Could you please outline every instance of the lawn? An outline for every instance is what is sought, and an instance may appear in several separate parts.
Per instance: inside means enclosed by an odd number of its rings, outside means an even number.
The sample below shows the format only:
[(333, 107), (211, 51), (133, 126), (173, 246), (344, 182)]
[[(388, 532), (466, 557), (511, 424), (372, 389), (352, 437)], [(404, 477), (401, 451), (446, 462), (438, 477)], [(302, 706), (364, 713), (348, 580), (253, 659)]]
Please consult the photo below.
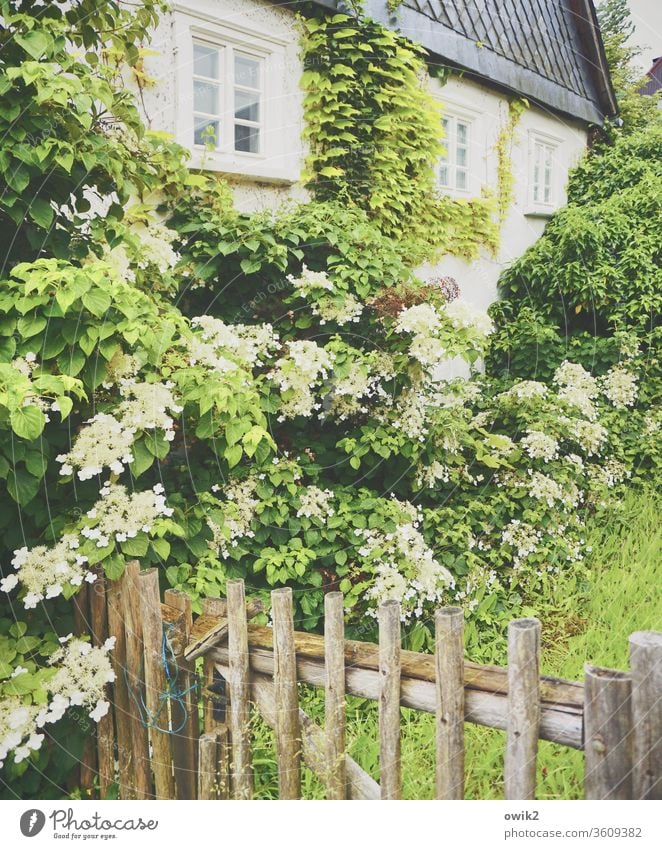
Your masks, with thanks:
[[(636, 630), (662, 630), (662, 588), (660, 499), (653, 494), (630, 491), (618, 511), (595, 517), (587, 523), (587, 545), (593, 549), (587, 559), (588, 581), (578, 582), (572, 574), (561, 578), (552, 585), (551, 594), (536, 612), (543, 624), (542, 670), (548, 674), (580, 681), (585, 662), (622, 669), (628, 668), (628, 636)], [(402, 734), (402, 771), (405, 798), (416, 799), (434, 798), (434, 720), (433, 716), (403, 709)], [(501, 731), (468, 725), (466, 739), (466, 798), (502, 799), (504, 735)], [(582, 797), (582, 754), (544, 741), (539, 748), (538, 775), (538, 799), (573, 799)], [(378, 744), (377, 705), (371, 701), (351, 699), (348, 708), (349, 754), (378, 779)], [(259, 722), (255, 728), (256, 791), (260, 797), (277, 798), (277, 771), (271, 736)], [(323, 788), (310, 772), (304, 769), (303, 790), (305, 798), (323, 798)], [(302, 693), (307, 711), (320, 718), (323, 714), (323, 696), (310, 692)], [(505, 662), (505, 634), (496, 648), (497, 658)], [(491, 663), (495, 653), (492, 641), (486, 651)]]

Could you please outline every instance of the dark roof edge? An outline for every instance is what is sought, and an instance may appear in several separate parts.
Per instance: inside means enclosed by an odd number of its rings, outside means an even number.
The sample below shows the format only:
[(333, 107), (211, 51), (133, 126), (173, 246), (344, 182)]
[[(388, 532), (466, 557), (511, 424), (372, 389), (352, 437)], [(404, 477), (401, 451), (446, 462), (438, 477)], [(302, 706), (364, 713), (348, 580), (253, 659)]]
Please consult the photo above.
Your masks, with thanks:
[(573, 14), (579, 32), (583, 42), (590, 51), (586, 58), (589, 64), (593, 83), (599, 97), (602, 110), (607, 117), (615, 116), (618, 112), (618, 107), (612, 83), (599, 24), (593, 0), (569, 0), (569, 6)]
[[(569, 0), (572, 6), (580, 6), (584, 11), (572, 9), (582, 41), (591, 52), (586, 58), (591, 68), (592, 81), (598, 100), (597, 104), (513, 62), (490, 51), (477, 48), (475, 42), (438, 24), (432, 19), (401, 5), (394, 14), (387, 12), (385, 0), (366, 0), (364, 7), (367, 15), (392, 29), (396, 28), (403, 35), (420, 44), (442, 63), (449, 63), (472, 74), (501, 89), (505, 88), (528, 98), (542, 106), (592, 124), (602, 124), (606, 116), (616, 114), (616, 105), (596, 16), (591, 0)], [(350, 13), (341, 0), (315, 0), (316, 5), (335, 11)]]

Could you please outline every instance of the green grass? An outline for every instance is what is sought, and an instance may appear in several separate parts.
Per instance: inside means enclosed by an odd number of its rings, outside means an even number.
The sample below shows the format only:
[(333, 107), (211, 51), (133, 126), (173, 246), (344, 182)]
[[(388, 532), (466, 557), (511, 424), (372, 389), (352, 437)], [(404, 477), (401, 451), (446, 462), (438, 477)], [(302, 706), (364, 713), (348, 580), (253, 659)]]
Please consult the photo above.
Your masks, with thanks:
[[(580, 583), (572, 573), (555, 581), (544, 603), (533, 612), (542, 620), (542, 671), (547, 674), (581, 681), (585, 662), (621, 669), (628, 669), (628, 637), (636, 630), (662, 630), (662, 588), (660, 502), (653, 494), (630, 491), (616, 514), (613, 510), (587, 524), (586, 542), (593, 550), (587, 559), (588, 581)], [(414, 711), (402, 710), (402, 768), (404, 797), (412, 799), (434, 798), (434, 717)], [(479, 799), (503, 799), (503, 770), (504, 732), (468, 724), (466, 731), (466, 798)], [(542, 741), (539, 749), (537, 794), (540, 799), (573, 799), (582, 797), (582, 753)], [(351, 699), (348, 708), (348, 742), (350, 755), (376, 779), (379, 775), (377, 705), (372, 701)], [(257, 788), (260, 797), (277, 798), (277, 774), (272, 738), (260, 724), (255, 729)], [(316, 717), (323, 717), (323, 695), (307, 689), (303, 695), (306, 710)], [(323, 787), (311, 773), (304, 769), (303, 790), (305, 798), (323, 798)], [(490, 659), (500, 656), (505, 663), (505, 633), (496, 647), (493, 643), (485, 650)], [(471, 656), (479, 662), (484, 658)]]

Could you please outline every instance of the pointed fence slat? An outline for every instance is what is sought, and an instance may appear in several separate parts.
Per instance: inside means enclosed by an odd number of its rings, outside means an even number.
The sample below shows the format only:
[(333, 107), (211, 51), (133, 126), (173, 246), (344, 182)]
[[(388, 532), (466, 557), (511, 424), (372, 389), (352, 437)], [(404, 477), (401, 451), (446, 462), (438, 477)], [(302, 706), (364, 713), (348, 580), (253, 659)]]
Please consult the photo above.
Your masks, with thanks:
[(232, 789), (234, 799), (252, 799), (253, 781), (251, 760), (249, 686), (250, 681), (245, 592), (243, 580), (230, 580), (227, 585), (227, 597), (228, 633), (230, 708), (232, 739)]
[(131, 715), (135, 709), (130, 699), (126, 675), (126, 642), (123, 601), (125, 594), (126, 573), (117, 580), (108, 583), (107, 594), (109, 635), (115, 637), (115, 646), (110, 656), (115, 676), (113, 687), (113, 704), (117, 745), (119, 784), (119, 796), (123, 801), (135, 798), (133, 783), (131, 725)]
[[(99, 785), (99, 794), (101, 799), (107, 799), (111, 786), (115, 781), (114, 738), (115, 734), (113, 716), (115, 712), (111, 709), (97, 724), (97, 754)], [(90, 598), (90, 626), (93, 644), (101, 647), (109, 637), (108, 626), (107, 593), (106, 578), (100, 566), (96, 568), (97, 579), (92, 584), (89, 592)], [(109, 687), (109, 700), (112, 705), (114, 701), (111, 687)]]
[(301, 787), (300, 765), (301, 755), (301, 739), (299, 719), (297, 677), (292, 604), (292, 592), (290, 588), (283, 588), (271, 592), (274, 640), (274, 679), (276, 702), (276, 741), (278, 761), (279, 785), (279, 799), (300, 799)]
[(378, 614), (379, 624), (380, 689), (379, 702), (380, 760), (380, 775), (381, 797), (387, 800), (400, 799), (402, 794), (400, 739), (400, 697), (401, 675), (400, 659), (401, 645), (400, 620), (400, 604), (396, 601), (390, 600), (380, 605)]
[(171, 716), (173, 736), (173, 753), (175, 773), (176, 793), (178, 799), (195, 799), (197, 790), (198, 709), (197, 698), (194, 692), (195, 677), (194, 663), (186, 660), (183, 653), (189, 643), (192, 624), (191, 600), (183, 591), (167, 590), (165, 594), (165, 604), (180, 611), (184, 615), (171, 627), (170, 637), (177, 648), (175, 660), (178, 669), (176, 685), (182, 697), (171, 701)]
[(633, 798), (637, 799), (658, 800), (662, 799), (662, 633), (649, 631), (633, 633), (630, 638), (630, 660), (632, 683), (633, 761)]
[(169, 715), (167, 694), (168, 686), (163, 661), (163, 623), (161, 615), (158, 569), (150, 569), (139, 574), (140, 603), (144, 649), (145, 673), (145, 704), (149, 717), (149, 734), (152, 746), (151, 761), (154, 778), (156, 799), (175, 799), (175, 785), (172, 761), (172, 741), (170, 733)]
[(627, 673), (585, 664), (585, 766), (584, 789), (586, 799), (611, 800), (632, 798), (632, 732), (631, 709), (631, 676)]
[(540, 681), (539, 677), (540, 625), (539, 620), (531, 618), (511, 621), (508, 628), (508, 713), (505, 760), (505, 799), (531, 800), (535, 798), (536, 768), (540, 721)]
[[(228, 697), (227, 683), (217, 670), (209, 652), (205, 651), (203, 655), (203, 671), (204, 687), (203, 710), (203, 724), (205, 732), (211, 732), (220, 727), (225, 727)], [(203, 615), (220, 619), (227, 619), (227, 601), (223, 599), (208, 599), (203, 600)]]
[(324, 625), (326, 681), (325, 692), (325, 721), (327, 774), (326, 786), (328, 799), (342, 800), (347, 796), (346, 753), (345, 659), (344, 654), (344, 600), (341, 592), (332, 592), (325, 595), (325, 616)]
[(456, 800), (464, 798), (464, 726), (465, 718), (464, 695), (464, 614), (462, 608), (450, 607), (438, 611), (435, 617), (437, 690), (436, 736), (436, 795), (438, 799), (449, 799)]

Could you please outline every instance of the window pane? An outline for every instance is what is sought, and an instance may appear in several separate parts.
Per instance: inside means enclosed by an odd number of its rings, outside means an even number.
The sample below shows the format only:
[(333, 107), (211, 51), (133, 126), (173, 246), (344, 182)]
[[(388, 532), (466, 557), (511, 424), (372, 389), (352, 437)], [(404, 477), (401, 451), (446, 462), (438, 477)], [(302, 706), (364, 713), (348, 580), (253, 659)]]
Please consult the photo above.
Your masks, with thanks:
[(457, 143), (464, 145), (467, 143), (468, 133), (468, 128), (467, 124), (458, 121), (457, 126)]
[(259, 122), (259, 94), (239, 90), (235, 90), (235, 117), (242, 120)]
[(237, 124), (235, 126), (235, 151), (244, 152), (259, 153), (259, 129), (254, 127), (245, 126)]
[(441, 166), (439, 170), (439, 181), (440, 185), (445, 186), (449, 186), (448, 169), (446, 166)]
[(219, 79), (219, 54), (218, 49), (194, 42), (194, 74), (215, 79)]
[(467, 166), (467, 147), (457, 147), (456, 152), (456, 163), (458, 166), (465, 167)]
[(194, 107), (195, 111), (209, 113), (215, 115), (219, 113), (218, 104), (218, 95), (219, 89), (218, 85), (198, 80), (194, 80)]
[(467, 189), (467, 175), (466, 171), (462, 170), (456, 170), (456, 187), (459, 189)]
[(218, 148), (220, 139), (219, 132), (219, 122), (206, 118), (195, 117), (194, 122), (194, 143), (198, 145), (212, 145)]
[(544, 202), (547, 203), (551, 203), (551, 190), (549, 186), (545, 186), (544, 191)]
[(443, 130), (445, 135), (448, 136), (449, 130), (449, 119), (447, 118), (442, 118), (442, 124)]
[(248, 87), (256, 89), (260, 87), (260, 62), (259, 60), (235, 54), (234, 64), (235, 70), (235, 85)]

